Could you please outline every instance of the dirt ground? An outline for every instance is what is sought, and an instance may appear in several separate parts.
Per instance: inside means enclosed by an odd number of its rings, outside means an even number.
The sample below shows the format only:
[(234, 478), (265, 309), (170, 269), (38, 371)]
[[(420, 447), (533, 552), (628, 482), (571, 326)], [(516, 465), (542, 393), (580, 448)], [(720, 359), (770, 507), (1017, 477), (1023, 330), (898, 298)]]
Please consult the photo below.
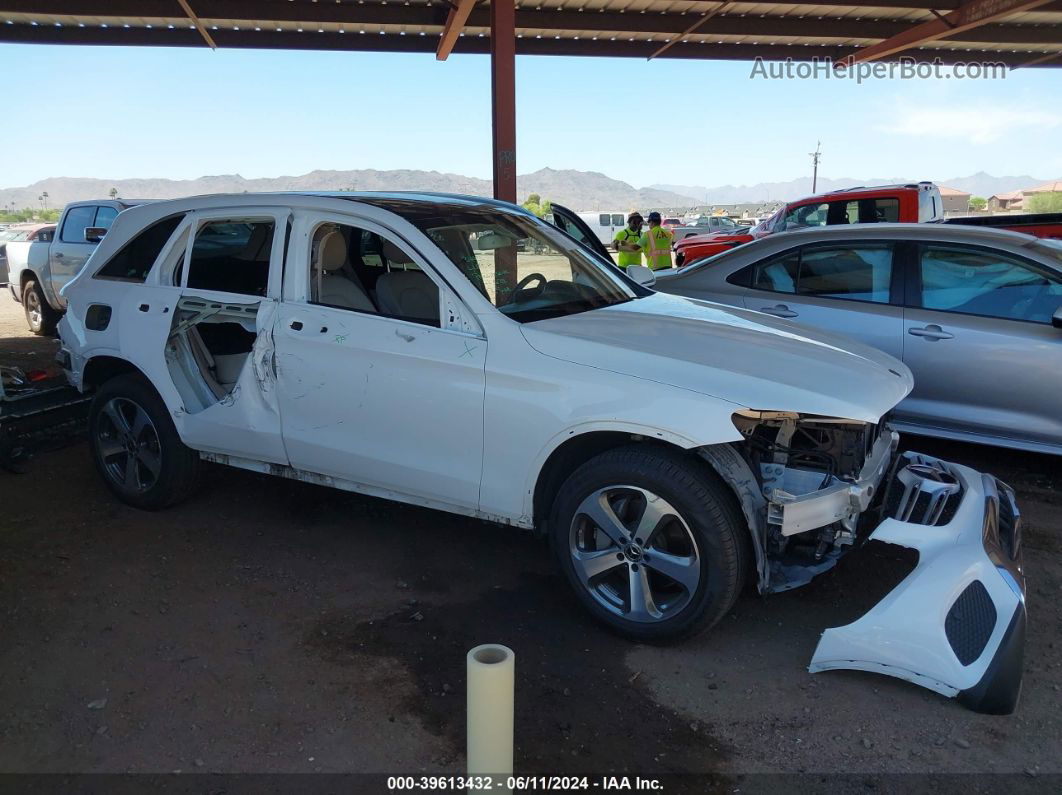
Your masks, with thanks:
[[(807, 664), (822, 629), (853, 620), (907, 570), (896, 548), (870, 544), (804, 589), (767, 598), (746, 594), (717, 629), (683, 645), (664, 648), (634, 645), (607, 634), (587, 620), (553, 567), (547, 545), (524, 533), (469, 519), (222, 467), (210, 467), (202, 492), (183, 506), (151, 515), (127, 508), (111, 497), (91, 467), (84, 443), (40, 455), (22, 476), (0, 472), (0, 772), (347, 772), (460, 774), (464, 768), (464, 653), (481, 642), (503, 642), (517, 651), (516, 768), (523, 774), (709, 775), (668, 781), (674, 791), (787, 789), (792, 779), (757, 774), (808, 773), (797, 788), (862, 791), (905, 773), (965, 773), (963, 789), (999, 789), (991, 773), (1014, 774), (1007, 787), (1058, 791), (1062, 743), (1062, 467), (1051, 457), (910, 438), (904, 444), (999, 474), (1017, 489), (1026, 521), (1029, 626), (1023, 699), (1015, 716), (975, 715), (952, 701), (899, 680), (852, 671), (808, 675)], [(55, 342), (27, 337), (19, 309), (5, 292), (0, 295), (0, 363), (49, 363)], [(901, 790), (925, 779), (900, 777)]]

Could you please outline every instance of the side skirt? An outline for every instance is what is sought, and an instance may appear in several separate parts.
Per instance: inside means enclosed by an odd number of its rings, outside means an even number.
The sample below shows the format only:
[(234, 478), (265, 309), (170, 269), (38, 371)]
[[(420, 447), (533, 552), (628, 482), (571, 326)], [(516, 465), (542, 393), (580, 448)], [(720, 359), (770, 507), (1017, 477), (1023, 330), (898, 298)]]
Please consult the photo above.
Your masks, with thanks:
[(509, 517), (487, 513), (471, 507), (423, 498), (342, 478), (299, 469), (289, 466), (224, 454), (200, 451), (200, 456), (202, 460), (248, 470), (380, 498), (406, 504), (419, 506), (526, 529), (533, 529), (533, 524), (526, 516), (515, 520)]

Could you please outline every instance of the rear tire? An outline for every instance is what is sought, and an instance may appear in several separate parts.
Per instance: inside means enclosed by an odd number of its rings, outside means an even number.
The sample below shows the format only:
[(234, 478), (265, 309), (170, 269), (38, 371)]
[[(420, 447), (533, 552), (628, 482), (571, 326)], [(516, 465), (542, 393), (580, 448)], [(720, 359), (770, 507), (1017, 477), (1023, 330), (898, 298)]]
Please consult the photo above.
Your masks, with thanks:
[(35, 280), (31, 279), (25, 283), (22, 293), (22, 300), (27, 324), (32, 334), (40, 336), (49, 336), (54, 334), (61, 314), (53, 309), (48, 302), (39, 283)]
[(89, 442), (95, 466), (109, 488), (123, 502), (144, 510), (156, 510), (173, 505), (187, 498), (195, 489), (201, 463), (198, 453), (183, 444), (163, 401), (147, 380), (138, 374), (127, 374), (108, 380), (96, 393), (89, 411)]
[(550, 523), (552, 545), (559, 565), (579, 599), (595, 618), (617, 633), (642, 642), (670, 642), (703, 632), (719, 621), (732, 607), (742, 589), (746, 567), (748, 530), (733, 492), (704, 464), (681, 453), (660, 447), (634, 445), (601, 453), (578, 468), (562, 486), (555, 501)]

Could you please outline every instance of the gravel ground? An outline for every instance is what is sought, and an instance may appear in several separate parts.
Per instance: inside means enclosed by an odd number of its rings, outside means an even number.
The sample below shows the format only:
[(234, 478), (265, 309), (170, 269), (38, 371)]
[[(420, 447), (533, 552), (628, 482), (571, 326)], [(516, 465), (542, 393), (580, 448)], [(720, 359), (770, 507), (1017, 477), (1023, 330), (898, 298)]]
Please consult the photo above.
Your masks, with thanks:
[[(714, 632), (674, 648), (631, 645), (589, 624), (552, 566), (547, 546), (525, 534), (470, 519), (214, 466), (201, 493), (184, 505), (155, 515), (136, 512), (111, 498), (91, 468), (84, 443), (39, 456), (25, 475), (0, 474), (0, 772), (369, 772), (454, 774), (463, 771), (464, 651), (480, 642), (505, 642), (517, 651), (517, 769), (524, 773), (712, 774), (676, 789), (786, 790), (788, 779), (747, 777), (759, 773), (816, 773), (799, 788), (864, 791), (867, 776), (908, 773), (1013, 773), (1032, 791), (1056, 788), (1060, 772), (1062, 649), (1062, 470), (1054, 458), (910, 438), (907, 445), (994, 472), (1016, 487), (1026, 519), (1029, 622), (1024, 694), (1017, 715), (1006, 717), (977, 716), (945, 698), (898, 680), (851, 671), (809, 675), (805, 668), (821, 630), (854, 619), (904, 574), (909, 561), (893, 547), (870, 544), (806, 588), (764, 599), (748, 593)], [(55, 342), (26, 337), (18, 306), (0, 294), (0, 364), (48, 364)], [(993, 789), (993, 779), (963, 778), (963, 788)], [(861, 774), (854, 779), (822, 779), (833, 773)]]

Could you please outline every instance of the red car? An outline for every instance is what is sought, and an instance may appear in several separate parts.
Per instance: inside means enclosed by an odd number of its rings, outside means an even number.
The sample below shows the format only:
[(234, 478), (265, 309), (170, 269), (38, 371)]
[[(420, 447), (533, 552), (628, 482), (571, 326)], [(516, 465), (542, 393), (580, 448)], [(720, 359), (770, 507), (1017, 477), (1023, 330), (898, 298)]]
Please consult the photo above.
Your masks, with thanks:
[(786, 204), (773, 215), (750, 230), (718, 233), (688, 237), (675, 244), (677, 267), (732, 249), (742, 244), (776, 232), (825, 225), (882, 222), (926, 222), (943, 220), (943, 206), (938, 187), (929, 181), (915, 184), (852, 188), (809, 197)]

